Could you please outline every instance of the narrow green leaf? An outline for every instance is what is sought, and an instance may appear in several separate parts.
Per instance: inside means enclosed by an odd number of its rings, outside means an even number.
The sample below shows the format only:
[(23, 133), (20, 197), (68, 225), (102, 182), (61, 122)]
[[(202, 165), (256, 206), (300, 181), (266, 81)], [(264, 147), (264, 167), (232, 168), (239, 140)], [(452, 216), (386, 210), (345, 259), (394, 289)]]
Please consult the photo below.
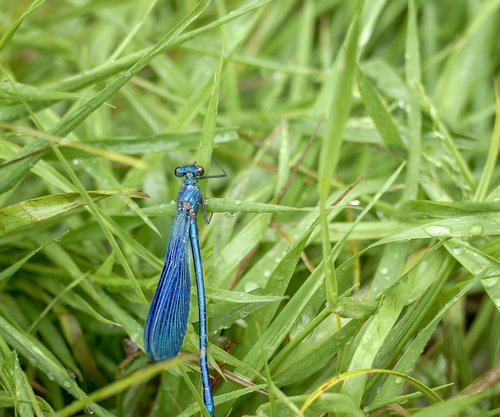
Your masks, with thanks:
[[(0, 273), (0, 288), (4, 285), (6, 281), (16, 273), (25, 263), (39, 251), (44, 248), (48, 244), (54, 241), (54, 239), (43, 244), (34, 250), (29, 253), (18, 261), (11, 265)], [(55, 239), (55, 240), (60, 240), (64, 234)], [(1, 219), (1, 214), (0, 217)]]
[[(64, 194), (56, 194), (24, 201), (4, 208), (0, 208), (0, 235), (4, 235), (20, 228), (41, 222), (64, 214), (73, 211), (86, 205), (86, 203), (79, 193), (68, 193)], [(98, 201), (106, 197), (120, 195), (127, 196), (133, 198), (142, 198), (146, 196), (136, 188), (129, 188), (120, 190), (103, 190), (89, 191), (88, 194), (93, 201)]]
[[(152, 47), (133, 64), (128, 70), (98, 93), (92, 97), (86, 100), (74, 110), (66, 114), (55, 127), (50, 130), (50, 134), (60, 137), (65, 137), (86, 119), (92, 113), (110, 98), (134, 76), (138, 73), (158, 55), (168, 48), (172, 43), (210, 4), (211, 0), (201, 0), (195, 8), (182, 20), (160, 41)], [(13, 186), (25, 176), (30, 168), (43, 156), (43, 153), (37, 153), (3, 169), (2, 175), (0, 179), (0, 193), (3, 193)], [(22, 150), (19, 156), (28, 155), (37, 149), (46, 145), (45, 140), (34, 140)]]
[(73, 291), (67, 292), (68, 287), (71, 288), (72, 284), (78, 281), (81, 278), (77, 278), (65, 287), (63, 283), (47, 277), (40, 277), (38, 281), (38, 285), (54, 297), (54, 299), (58, 299), (61, 294), (61, 301), (64, 305), (69, 306), (90, 316), (102, 323), (116, 325), (116, 323), (101, 315), (89, 301), (78, 293)]
[[(171, 132), (155, 135), (143, 137), (120, 137), (109, 139), (92, 140), (88, 143), (96, 148), (100, 148), (109, 151), (135, 155), (153, 152), (184, 150), (191, 150), (196, 148), (200, 142), (201, 131), (188, 131), (184, 132)], [(238, 135), (235, 129), (228, 128), (217, 128), (214, 134), (214, 141), (218, 144), (225, 143), (238, 140)], [(86, 157), (87, 155), (75, 149), (64, 149), (63, 154), (68, 158)]]
[(42, 90), (31, 85), (20, 83), (13, 84), (7, 81), (0, 84), (0, 102), (3, 104), (10, 104), (17, 103), (21, 100), (31, 103), (41, 101), (53, 101), (67, 99), (78, 99), (79, 97), (77, 94), (64, 92)]
[[(263, 348), (261, 349), (254, 346), (245, 357), (244, 361), (254, 368), (260, 371), (261, 365), (262, 356), (268, 359), (275, 352), (290, 330), (294, 323), (305, 307), (321, 287), (323, 283), (325, 271), (324, 270), (326, 261), (324, 259), (317, 268), (307, 279), (295, 293), (266, 330), (262, 337), (266, 342)], [(349, 230), (337, 244), (332, 249), (330, 254), (330, 259), (336, 259), (349, 234), (393, 183), (399, 175), (405, 164), (402, 164), (380, 188), (370, 203), (351, 226)], [(264, 348), (264, 355), (261, 353)], [(330, 307), (336, 307), (336, 304)]]
[(224, 62), (224, 49), (222, 49), (220, 55), (213, 79), (213, 82), (209, 99), (208, 107), (205, 116), (203, 124), (201, 141), (199, 146), (197, 160), (201, 165), (207, 169), (210, 165), (211, 160), (211, 156), (213, 152), (214, 142), (217, 123), (217, 118), (219, 101), (221, 76)]
[(335, 82), (333, 90), (328, 92), (331, 99), (327, 106), (328, 122), (323, 139), (320, 157), (319, 174), (319, 185), (320, 195), (325, 201), (331, 187), (330, 180), (335, 172), (340, 153), (340, 149), (342, 144), (343, 134), (351, 108), (353, 82), (355, 77), (357, 56), (358, 52), (357, 48), (359, 35), (359, 13), (357, 13), (351, 24), (344, 44), (340, 50), (334, 66), (330, 75)]
[[(327, 198), (330, 192), (332, 176), (335, 172), (340, 156), (340, 150), (342, 145), (344, 131), (351, 108), (353, 83), (355, 75), (359, 34), (359, 12), (357, 12), (353, 21), (350, 26), (345, 42), (339, 53), (331, 73), (333, 88), (330, 94), (332, 98), (327, 104), (328, 123), (327, 128), (322, 140), (318, 172), (319, 176), (318, 182), (321, 226), (321, 236), (325, 273), (325, 280), (330, 287), (331, 301), (335, 306), (337, 294), (337, 283), (335, 278), (333, 260), (330, 253), (330, 243), (328, 237), (328, 226), (326, 208)], [(327, 87), (331, 83), (326, 82)]]
[(5, 381), (13, 398), (16, 411), (20, 417), (32, 417), (36, 414), (37, 417), (43, 417), (43, 414), (35, 398), (32, 388), (29, 384), (26, 375), (22, 370), (19, 363), (18, 358), (15, 352), (12, 352), (4, 357), (2, 369), (2, 372), (5, 376)]
[[(304, 67), (310, 64), (311, 60), (312, 48), (311, 48), (315, 25), (315, 2), (311, 0), (306, 0), (302, 5), (300, 25), (296, 33), (296, 41), (295, 64), (300, 67)], [(290, 90), (290, 99), (292, 102), (296, 102), (300, 100), (306, 95), (306, 91), (308, 80), (306, 77), (300, 75), (292, 78)]]
[(498, 212), (500, 209), (500, 202), (486, 202), (482, 203), (460, 202), (440, 202), (424, 200), (418, 200), (414, 201), (407, 201), (402, 204), (396, 214), (399, 219), (407, 219), (446, 218), (462, 216), (470, 214), (473, 215), (479, 215), (483, 213), (487, 213)]
[[(422, 352), (432, 336), (437, 326), (447, 311), (468, 293), (477, 283), (481, 277), (478, 276), (466, 283), (454, 297), (434, 315), (432, 320), (421, 330), (420, 330), (415, 338), (411, 343), (404, 351), (393, 370), (403, 373), (408, 373), (412, 371), (420, 357)], [(384, 403), (384, 401), (398, 394), (402, 389), (401, 379), (395, 376), (389, 376), (378, 391), (373, 403)]]
[[(267, 386), (264, 384), (259, 384), (236, 390), (226, 394), (217, 395), (213, 398), (216, 405), (223, 404), (242, 397), (246, 395), (262, 389)], [(178, 417), (189, 417), (201, 412), (201, 408), (199, 404), (195, 403), (186, 408), (183, 412), (178, 415)]]
[(68, 417), (85, 408), (94, 401), (98, 402), (115, 395), (135, 385), (146, 382), (165, 370), (176, 366), (182, 363), (188, 359), (187, 357), (175, 357), (175, 358), (155, 364), (143, 369), (141, 369), (94, 392), (87, 397), (74, 402), (63, 409), (58, 411), (51, 416), (54, 417)]
[(500, 145), (500, 87), (496, 86), (496, 114), (495, 123), (486, 159), (482, 173), (474, 195), (474, 201), (483, 201), (487, 195), (489, 186), (493, 177)]
[[(415, 267), (386, 292), (381, 304), (356, 347), (353, 357), (349, 364), (349, 371), (371, 368), (374, 360), (384, 341), (390, 333), (404, 306), (419, 298), (434, 281), (441, 266), (442, 261), (441, 254), (435, 250), (430, 250)], [(343, 384), (342, 392), (350, 397), (358, 404), (362, 396), (366, 378), (359, 377), (350, 379)], [(425, 259), (425, 264), (421, 261)]]
[(434, 417), (439, 415), (441, 417), (451, 417), (456, 415), (466, 408), (487, 397), (498, 395), (498, 390), (490, 389), (471, 395), (459, 395), (440, 403), (434, 404), (413, 414), (414, 417)]
[(45, 3), (45, 0), (33, 0), (29, 7), (25, 10), (12, 26), (6, 31), (0, 40), (0, 52), (3, 50), (15, 34), (25, 19), (44, 3)]
[[(310, 334), (315, 343), (303, 343), (287, 354), (283, 361), (279, 364), (273, 372), (273, 379), (278, 386), (283, 386), (290, 385), (303, 380), (307, 378), (325, 367), (337, 353), (348, 346), (364, 324), (364, 320), (352, 320), (348, 323), (344, 325), (336, 332), (332, 332), (333, 320), (329, 320), (326, 324), (318, 326), (317, 332)], [(270, 366), (274, 368), (274, 359)]]
[[(335, 413), (344, 413), (343, 415), (351, 417), (363, 417), (365, 414), (354, 403), (350, 398), (342, 394), (336, 393), (323, 393), (303, 415), (307, 417), (312, 417), (335, 411)], [(277, 405), (278, 417), (297, 417), (297, 413), (289, 408), (284, 402), (278, 400)], [(299, 407), (307, 399), (307, 395), (301, 395), (288, 398)], [(257, 415), (260, 416), (265, 416), (269, 415), (269, 403), (265, 403), (258, 408)]]
[[(77, 91), (104, 81), (111, 76), (116, 74), (129, 68), (148, 52), (149, 48), (145, 48), (129, 54), (112, 62), (107, 62), (104, 64), (50, 85), (47, 88), (53, 91)], [(195, 38), (213, 30), (227, 23), (262, 7), (272, 0), (256, 0), (239, 8), (208, 24), (180, 35), (170, 45), (167, 50), (185, 43)], [(26, 117), (29, 113), (24, 104), (0, 107), (0, 121), (14, 121)], [(51, 101), (49, 102), (37, 103), (31, 106), (31, 111), (39, 111), (55, 103)]]
[(398, 129), (390, 113), (387, 109), (375, 88), (373, 87), (360, 68), (358, 66), (357, 75), (357, 80), (363, 103), (368, 113), (372, 119), (385, 144), (389, 148), (401, 148), (403, 145)]
[(210, 198), (207, 202), (207, 207), (210, 211), (217, 212), (240, 213), (275, 213), (298, 212), (317, 211), (317, 207), (292, 207), (269, 203), (253, 202), (248, 201), (233, 200), (222, 198)]
[(360, 377), (366, 378), (368, 374), (385, 374), (398, 376), (410, 383), (418, 389), (428, 398), (434, 402), (440, 402), (441, 398), (427, 386), (425, 384), (414, 378), (402, 373), (390, 370), (373, 368), (374, 369), (366, 369), (352, 370), (332, 377), (317, 388), (313, 393), (309, 395), (307, 399), (302, 406), (301, 411), (305, 411), (307, 409), (327, 390), (343, 382), (347, 382)]
[(500, 235), (500, 224), (497, 213), (484, 213), (479, 215), (459, 216), (451, 218), (445, 218), (409, 228), (400, 232), (397, 232), (379, 240), (373, 245), (379, 245), (391, 242), (403, 242), (415, 239), (423, 239), (437, 237), (445, 238), (452, 237), (468, 237), (494, 235)]
[(21, 355), (25, 357), (32, 365), (46, 373), (49, 378), (57, 383), (76, 398), (84, 400), (95, 414), (100, 417), (112, 417), (113, 414), (94, 404), (88, 400), (86, 394), (80, 389), (76, 383), (70, 376), (66, 370), (46, 347), (36, 339), (29, 335), (25, 334), (8, 323), (4, 318), (0, 316), (0, 336), (7, 341), (7, 343)]
[(421, 85), (420, 56), (415, 1), (409, 0), (408, 5), (408, 14), (405, 56), (405, 62), (406, 80), (408, 87), (410, 93), (408, 97), (408, 133), (409, 137), (407, 173), (404, 194), (404, 199), (416, 199), (419, 186), (421, 158), (421, 132), (422, 126), (420, 105), (416, 94)]
[[(285, 294), (302, 252), (310, 236), (317, 224), (315, 221), (303, 234), (300, 238), (295, 241), (289, 248), (272, 273), (262, 291), (263, 295), (283, 296)], [(255, 346), (261, 338), (256, 338), (259, 333), (267, 329), (278, 309), (279, 305), (278, 303), (268, 305), (261, 309), (253, 315), (248, 326), (247, 344)], [(248, 342), (253, 339), (253, 343)]]
[[(272, 303), (276, 304), (284, 299), (286, 297), (258, 296), (251, 296), (250, 294), (242, 293), (236, 293), (242, 295), (240, 300), (248, 299), (248, 302), (236, 302), (229, 300), (225, 302), (213, 303), (208, 304), (207, 309), (207, 315), (209, 319), (209, 326), (210, 332), (214, 332), (223, 329), (227, 328), (238, 320), (244, 319), (251, 314), (263, 308), (267, 305)], [(197, 311), (196, 307), (192, 313), (195, 317), (194, 321), (197, 321)], [(211, 296), (207, 299), (213, 299)]]
[(500, 310), (500, 263), (480, 250), (474, 247), (469, 243), (455, 238), (445, 242), (445, 247), (454, 258), (466, 269), (472, 274), (477, 275), (482, 275), (481, 283), (497, 309)]
[(226, 288), (230, 286), (228, 280), (236, 267), (244, 258), (262, 239), (268, 227), (271, 218), (269, 214), (259, 214), (252, 219), (226, 246), (221, 252), (225, 255), (218, 258), (217, 265), (217, 269), (210, 270), (206, 277), (207, 286), (215, 288)]

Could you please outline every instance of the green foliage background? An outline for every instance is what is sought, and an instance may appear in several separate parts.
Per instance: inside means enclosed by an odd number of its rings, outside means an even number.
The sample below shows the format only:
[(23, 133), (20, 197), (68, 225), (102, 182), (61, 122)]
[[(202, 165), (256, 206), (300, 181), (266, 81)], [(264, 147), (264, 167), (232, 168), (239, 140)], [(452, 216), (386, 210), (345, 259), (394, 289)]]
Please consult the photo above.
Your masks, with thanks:
[(193, 292), (190, 322), (181, 357), (152, 366), (141, 352), (143, 324), (161, 267), (179, 181), (172, 174), (177, 165), (194, 161), (217, 173), (212, 153), (230, 176), (203, 183), (208, 210), (216, 213), (209, 227), (200, 224), (209, 313), (211, 363), (216, 384), (214, 391), (218, 416), (361, 416), (365, 415), (464, 416), (498, 416), (500, 279), (500, 193), (497, 160), (500, 137), (500, 106), (495, 99), (495, 79), (499, 76), (499, 0), (414, 1), (262, 0), (171, 1), (167, 0), (2, 0), (0, 14), (0, 416), (113, 416), (199, 416), (202, 404), (197, 359), (197, 306)]

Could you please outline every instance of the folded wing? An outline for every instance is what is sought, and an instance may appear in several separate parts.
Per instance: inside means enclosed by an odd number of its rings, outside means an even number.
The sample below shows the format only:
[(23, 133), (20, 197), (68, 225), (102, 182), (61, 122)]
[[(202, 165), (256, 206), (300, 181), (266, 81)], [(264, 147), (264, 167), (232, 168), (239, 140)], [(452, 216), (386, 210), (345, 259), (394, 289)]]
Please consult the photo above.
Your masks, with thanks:
[(189, 237), (189, 221), (188, 213), (184, 211), (178, 211), (174, 219), (170, 233), (163, 269), (161, 273), (160, 280), (150, 307), (145, 327), (145, 346), (148, 357), (154, 362), (165, 360), (177, 355), (185, 336), (189, 312), (190, 290), (191, 284), (188, 253)]

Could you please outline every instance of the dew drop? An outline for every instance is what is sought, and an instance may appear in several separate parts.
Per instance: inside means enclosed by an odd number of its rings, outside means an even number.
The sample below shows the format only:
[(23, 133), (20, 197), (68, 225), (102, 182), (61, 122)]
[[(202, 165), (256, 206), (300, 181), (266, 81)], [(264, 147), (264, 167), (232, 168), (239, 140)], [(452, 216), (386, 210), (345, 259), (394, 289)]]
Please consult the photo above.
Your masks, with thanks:
[(431, 225), (433, 226), (428, 226), (424, 228), (424, 230), (428, 235), (433, 237), (438, 236), (450, 236), (451, 234), (451, 230), (450, 228), (446, 226), (436, 225)]
[(470, 227), (469, 231), (471, 235), (475, 236), (483, 234), (484, 230), (482, 225), (480, 224), (475, 224)]

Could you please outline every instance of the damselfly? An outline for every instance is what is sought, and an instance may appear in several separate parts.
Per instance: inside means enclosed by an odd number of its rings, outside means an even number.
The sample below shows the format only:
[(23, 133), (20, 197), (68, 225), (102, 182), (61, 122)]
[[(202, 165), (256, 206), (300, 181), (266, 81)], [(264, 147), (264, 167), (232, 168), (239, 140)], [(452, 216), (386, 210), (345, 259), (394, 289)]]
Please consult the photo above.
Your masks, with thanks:
[(185, 336), (189, 311), (191, 282), (188, 258), (188, 240), (191, 244), (198, 298), (199, 316), (200, 362), (205, 406), (210, 414), (214, 417), (214, 406), (208, 367), (207, 350), (207, 326), (204, 282), (196, 216), (200, 203), (202, 207), (205, 221), (209, 223), (204, 204), (202, 194), (197, 184), (200, 179), (217, 178), (225, 177), (227, 172), (215, 175), (205, 175), (203, 167), (193, 164), (176, 168), (175, 173), (176, 177), (186, 177), (178, 195), (176, 212), (171, 229), (166, 252), (165, 261), (157, 288), (149, 310), (144, 333), (146, 353), (153, 362), (165, 360), (177, 355), (182, 344)]

